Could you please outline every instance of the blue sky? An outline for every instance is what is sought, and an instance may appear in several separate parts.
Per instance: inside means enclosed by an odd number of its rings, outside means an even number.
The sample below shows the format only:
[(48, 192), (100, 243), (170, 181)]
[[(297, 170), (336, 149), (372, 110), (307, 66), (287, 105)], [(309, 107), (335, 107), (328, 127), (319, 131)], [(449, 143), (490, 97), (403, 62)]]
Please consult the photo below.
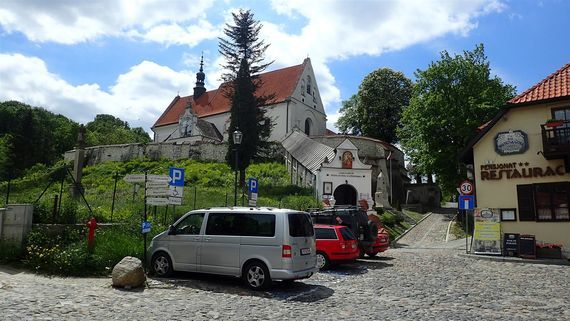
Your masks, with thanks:
[(472, 49), (479, 43), (484, 43), (493, 73), (522, 92), (570, 61), (570, 34), (568, 24), (570, 1), (558, 0), (531, 1), (485, 0), (461, 0), (349, 1), (333, 0), (213, 1), (96, 0), (90, 1), (57, 0), (51, 1), (33, 0), (27, 1), (5, 0), (0, 3), (0, 101), (17, 100), (65, 115), (79, 122), (89, 122), (99, 112), (111, 114), (149, 131), (153, 123), (178, 93), (182, 96), (191, 94), (201, 53), (205, 55), (206, 88), (213, 89), (219, 86), (222, 60), (217, 51), (217, 38), (237, 7), (250, 9), (263, 24), (261, 37), (271, 45), (266, 57), (275, 61), (270, 70), (298, 64), (307, 56), (311, 58), (329, 121), (327, 126), (333, 130), (341, 102), (357, 92), (359, 84), (366, 75), (378, 68), (387, 67), (401, 71), (413, 80), (416, 69), (426, 69), (431, 62), (438, 59), (442, 50), (454, 53)]

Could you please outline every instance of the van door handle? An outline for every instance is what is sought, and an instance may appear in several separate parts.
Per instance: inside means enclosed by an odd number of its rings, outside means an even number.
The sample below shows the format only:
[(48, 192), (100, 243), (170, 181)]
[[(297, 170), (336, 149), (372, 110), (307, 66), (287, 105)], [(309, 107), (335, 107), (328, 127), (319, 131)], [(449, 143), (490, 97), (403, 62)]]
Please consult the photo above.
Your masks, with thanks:
[(205, 239), (206, 241), (210, 241), (212, 239), (210, 237), (206, 237)]
[(195, 241), (199, 241), (200, 239), (200, 237), (195, 237), (194, 239)]

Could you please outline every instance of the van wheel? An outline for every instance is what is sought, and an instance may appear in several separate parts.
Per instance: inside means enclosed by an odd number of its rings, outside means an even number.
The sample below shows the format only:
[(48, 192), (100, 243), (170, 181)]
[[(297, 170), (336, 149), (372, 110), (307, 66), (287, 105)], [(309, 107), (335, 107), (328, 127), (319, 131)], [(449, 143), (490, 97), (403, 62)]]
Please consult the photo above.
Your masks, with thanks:
[(316, 257), (316, 262), (317, 260), (316, 266), (319, 270), (323, 270), (329, 267), (330, 265), (330, 261), (325, 253), (321, 252), (317, 252)]
[(266, 289), (271, 285), (272, 281), (269, 272), (267, 268), (264, 263), (258, 262), (253, 262), (248, 264), (246, 268), (243, 276), (246, 283), (249, 288), (253, 290), (262, 290)]
[(151, 269), (154, 274), (159, 277), (166, 277), (172, 274), (173, 270), (172, 262), (168, 254), (164, 252), (159, 252), (154, 254), (151, 261)]

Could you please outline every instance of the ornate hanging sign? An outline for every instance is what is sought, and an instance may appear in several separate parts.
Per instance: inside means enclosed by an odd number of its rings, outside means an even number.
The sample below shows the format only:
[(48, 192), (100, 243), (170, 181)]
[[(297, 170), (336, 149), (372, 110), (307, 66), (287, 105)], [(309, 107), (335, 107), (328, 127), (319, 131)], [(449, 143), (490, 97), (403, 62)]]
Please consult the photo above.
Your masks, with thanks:
[(526, 133), (520, 130), (514, 130), (516, 131), (502, 132), (498, 133), (495, 138), (495, 151), (500, 155), (505, 155), (522, 154), (528, 150), (528, 138)]

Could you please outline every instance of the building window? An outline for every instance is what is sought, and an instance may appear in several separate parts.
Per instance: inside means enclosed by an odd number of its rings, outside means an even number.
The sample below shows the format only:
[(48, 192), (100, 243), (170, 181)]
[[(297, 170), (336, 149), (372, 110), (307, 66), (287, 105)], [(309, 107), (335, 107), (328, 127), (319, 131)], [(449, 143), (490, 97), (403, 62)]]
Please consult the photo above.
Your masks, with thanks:
[(570, 221), (570, 215), (569, 209), (570, 197), (570, 182), (563, 182), (561, 183), (552, 183), (525, 185), (517, 185), (517, 192), (519, 211), (519, 221)]
[(305, 81), (303, 78), (301, 81), (301, 95), (304, 96), (305, 96)]
[(311, 79), (310, 75), (307, 75), (307, 81), (306, 90), (307, 94), (311, 95), (312, 93), (311, 87), (312, 87), (311, 83)]
[(512, 208), (508, 209), (501, 209), (500, 211), (501, 217), (501, 221), (516, 221), (516, 209)]
[(565, 121), (565, 124), (561, 127), (570, 127), (570, 123), (566, 123), (570, 121), (570, 108), (568, 107), (564, 107), (566, 108), (562, 108), (554, 109), (552, 111), (552, 115), (554, 119), (561, 120)]
[(310, 118), (307, 118), (305, 122), (305, 128), (304, 133), (309, 136), (310, 136), (311, 133), (312, 121)]

